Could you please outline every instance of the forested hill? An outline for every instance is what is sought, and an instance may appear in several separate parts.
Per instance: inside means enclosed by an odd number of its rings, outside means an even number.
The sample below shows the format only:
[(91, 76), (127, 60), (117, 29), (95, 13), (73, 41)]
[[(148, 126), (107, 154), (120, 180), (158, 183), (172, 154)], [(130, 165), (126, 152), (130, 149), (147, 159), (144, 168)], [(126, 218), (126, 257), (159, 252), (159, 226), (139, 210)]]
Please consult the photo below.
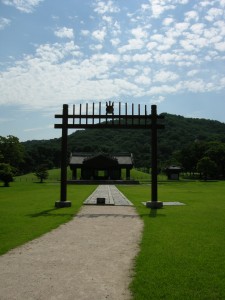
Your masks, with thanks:
[[(134, 154), (135, 162), (137, 167), (149, 165), (150, 159), (150, 148), (151, 134), (149, 130), (134, 130), (89, 129), (85, 130), (78, 130), (68, 136), (68, 152), (103, 152), (108, 153), (129, 152)], [(216, 141), (225, 143), (225, 123), (203, 119), (187, 118), (171, 114), (163, 113), (165, 120), (164, 119), (165, 129), (158, 130), (158, 149), (160, 161), (167, 161), (171, 159), (173, 153), (178, 151), (197, 141), (203, 142)], [(60, 162), (60, 143), (61, 139), (56, 139), (37, 141), (38, 140), (23, 142), (27, 155), (27, 157), (30, 161), (30, 165), (37, 165), (37, 161), (41, 162), (47, 161), (55, 167), (59, 166)]]

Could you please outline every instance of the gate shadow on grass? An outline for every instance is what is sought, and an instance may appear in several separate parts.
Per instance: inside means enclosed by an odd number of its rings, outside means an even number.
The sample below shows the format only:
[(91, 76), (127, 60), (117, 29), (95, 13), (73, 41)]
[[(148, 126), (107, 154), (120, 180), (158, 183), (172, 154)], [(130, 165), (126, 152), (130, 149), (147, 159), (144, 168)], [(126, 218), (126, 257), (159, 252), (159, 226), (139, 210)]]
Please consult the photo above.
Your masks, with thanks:
[(58, 208), (52, 208), (54, 209), (45, 210), (37, 213), (25, 215), (33, 218), (40, 217), (49, 217), (47, 216), (56, 217), (69, 216), (73, 217), (74, 215), (74, 213), (58, 213), (56, 214), (51, 212), (58, 211)]
[(150, 209), (150, 211), (149, 215), (152, 219), (153, 218), (157, 217), (158, 210), (156, 209)]

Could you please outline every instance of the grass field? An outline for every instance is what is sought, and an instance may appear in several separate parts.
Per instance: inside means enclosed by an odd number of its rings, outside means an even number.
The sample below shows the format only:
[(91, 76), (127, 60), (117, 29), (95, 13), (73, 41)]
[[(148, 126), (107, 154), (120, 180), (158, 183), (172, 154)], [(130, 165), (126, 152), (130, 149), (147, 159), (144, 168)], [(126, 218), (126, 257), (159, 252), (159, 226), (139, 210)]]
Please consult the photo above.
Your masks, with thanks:
[(2, 254), (13, 248), (37, 237), (49, 231), (70, 220), (79, 209), (81, 207), (82, 203), (97, 186), (68, 186), (68, 200), (72, 200), (72, 207), (59, 209), (54, 208), (54, 203), (59, 200), (60, 191), (60, 187), (59, 183), (46, 182), (42, 184), (33, 182), (23, 182), (25, 181), (11, 183), (11, 187), (5, 188), (0, 186), (0, 254)]
[[(140, 252), (135, 262), (135, 275), (132, 282), (131, 287), (135, 300), (158, 299), (187, 299), (200, 300), (205, 299), (212, 300), (225, 299), (225, 203), (224, 199), (225, 189), (225, 182), (165, 182), (159, 182), (159, 201), (179, 201), (185, 203), (185, 206), (167, 206), (159, 210), (149, 210), (141, 202), (150, 200), (150, 185), (126, 186), (119, 186), (120, 190), (133, 202), (144, 223), (144, 229)], [(27, 181), (23, 180), (12, 183), (10, 188), (0, 187), (0, 253), (2, 254), (13, 248), (39, 236), (70, 220), (79, 209), (84, 199), (94, 190), (95, 186), (78, 186), (68, 185), (68, 198), (73, 204), (71, 208), (55, 209), (54, 203), (59, 197), (59, 183), (50, 180), (43, 184), (31, 181), (27, 175)]]
[(140, 253), (136, 260), (135, 269), (135, 276), (131, 285), (131, 289), (134, 295), (134, 300), (159, 299), (202, 299), (207, 299), (212, 300), (225, 299), (225, 202), (224, 198), (225, 190), (225, 182), (202, 182), (184, 183), (166, 182), (159, 185), (159, 201), (177, 201), (184, 202), (187, 206), (166, 206), (160, 210), (149, 210), (140, 203), (150, 199), (150, 186), (145, 185), (141, 185), (137, 187), (119, 186), (120, 190), (134, 203), (140, 215), (144, 222), (144, 230)]
[[(132, 169), (131, 172), (131, 179), (133, 179), (145, 182), (151, 180), (151, 175), (137, 170), (136, 169)], [(36, 175), (35, 177), (34, 173), (30, 173), (32, 174), (28, 174), (21, 176), (17, 177), (14, 179), (18, 182), (22, 182), (27, 181), (27, 182), (31, 181), (36, 182), (34, 181), (38, 181)], [(60, 169), (52, 169), (48, 171), (49, 174), (48, 181), (53, 181), (60, 180)], [(68, 179), (72, 179), (72, 173), (69, 167), (67, 170), (67, 177)], [(166, 175), (159, 174), (161, 175), (158, 176), (158, 180), (166, 180)], [(126, 179), (126, 170), (124, 169), (122, 169), (122, 179)], [(78, 169), (77, 172), (77, 177), (79, 180), (80, 176), (80, 169)]]

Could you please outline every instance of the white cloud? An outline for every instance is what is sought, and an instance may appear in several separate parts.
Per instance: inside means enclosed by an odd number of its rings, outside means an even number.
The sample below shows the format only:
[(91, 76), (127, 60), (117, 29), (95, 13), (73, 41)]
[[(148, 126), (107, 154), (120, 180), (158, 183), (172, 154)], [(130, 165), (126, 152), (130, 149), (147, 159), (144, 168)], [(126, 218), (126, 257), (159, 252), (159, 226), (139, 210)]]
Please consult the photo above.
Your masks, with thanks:
[(194, 21), (198, 21), (199, 19), (199, 15), (197, 11), (189, 11), (185, 13), (185, 22), (189, 22), (193, 20)]
[(225, 50), (225, 42), (219, 42), (221, 43), (216, 43), (215, 45), (215, 49), (219, 51), (224, 52)]
[(212, 22), (218, 17), (223, 15), (223, 10), (215, 7), (214, 7), (210, 9), (209, 10), (207, 16), (205, 16), (205, 19), (210, 22)]
[(120, 41), (120, 39), (118, 38), (113, 38), (115, 39), (111, 39), (110, 41), (113, 47), (114, 46), (115, 47), (119, 45)]
[(135, 75), (139, 72), (138, 71), (137, 69), (127, 68), (129, 69), (125, 69), (124, 72), (126, 75), (134, 76)]
[(197, 70), (192, 70), (188, 72), (187, 71), (187, 76), (190, 77), (192, 77), (196, 75), (199, 71)]
[(148, 90), (147, 95), (157, 95), (168, 94), (172, 94), (178, 91), (176, 87), (177, 86), (167, 85), (161, 85), (159, 86), (155, 86), (151, 87), (149, 91)]
[(130, 39), (129, 41), (128, 39), (128, 44), (123, 46), (119, 48), (118, 47), (118, 52), (121, 53), (123, 53), (127, 51), (138, 50), (143, 48), (144, 44), (143, 40), (139, 39)]
[(82, 36), (88, 36), (90, 33), (90, 31), (88, 30), (81, 30), (80, 32)]
[(162, 34), (155, 34), (151, 36), (151, 40), (159, 42), (162, 42), (164, 37)]
[(224, 77), (220, 79), (220, 83), (224, 88), (225, 86), (225, 77)]
[(183, 87), (184, 87), (188, 90), (192, 92), (204, 92), (206, 87), (206, 86), (203, 80), (201, 79), (197, 79), (199, 80), (190, 81), (186, 81), (182, 82)]
[(173, 81), (178, 79), (180, 77), (175, 73), (170, 71), (166, 71), (162, 70), (162, 71), (157, 72), (154, 77), (154, 81), (157, 82), (168, 82)]
[(180, 34), (186, 30), (187, 30), (190, 24), (187, 22), (178, 22), (180, 23), (176, 23), (175, 26), (175, 30), (176, 30), (178, 34)]
[(150, 5), (145, 3), (146, 4), (141, 4), (141, 10), (145, 12), (145, 11), (150, 10)]
[[(58, 43), (44, 43), (36, 47), (36, 53), (22, 56), (24, 60), (18, 61), (12, 59), (7, 63), (1, 62), (2, 75), (0, 84), (1, 96), (0, 103), (13, 103), (29, 105), (34, 107), (59, 105), (63, 102), (104, 99), (123, 96), (144, 97), (151, 95), (156, 103), (164, 101), (167, 94), (194, 92), (201, 93), (224, 88), (224, 79), (223, 75), (209, 78), (209, 74), (217, 74), (217, 65), (221, 69), (225, 59), (225, 23), (219, 9), (223, 2), (215, 1), (201, 1), (196, 4), (189, 0), (153, 0), (137, 2), (134, 6), (125, 7), (120, 1), (96, 0), (88, 2), (95, 13), (94, 18), (83, 19), (69, 20), (70, 24), (76, 24), (76, 33), (70, 26), (57, 28), (54, 33), (61, 39)], [(204, 17), (210, 18), (215, 21), (209, 24)], [(73, 40), (75, 35), (79, 44), (75, 44)], [(29, 2), (35, 8), (34, 1)], [(187, 7), (178, 7), (188, 3)], [(134, 23), (129, 22), (131, 17)], [(120, 10), (120, 14), (116, 15)]]
[(197, 23), (195, 24), (190, 27), (191, 31), (192, 31), (197, 34), (201, 35), (202, 34), (205, 27), (205, 24), (201, 23)]
[(220, 0), (220, 5), (221, 7), (225, 7), (225, 0)]
[(142, 85), (149, 85), (151, 83), (151, 79), (149, 77), (142, 75), (139, 76), (135, 78), (135, 82)]
[(165, 99), (165, 97), (163, 96), (159, 96), (157, 97), (155, 96), (151, 98), (151, 103), (156, 105), (164, 101)]
[(103, 45), (101, 44), (96, 44), (98, 45), (94, 44), (90, 44), (92, 45), (89, 45), (89, 49), (93, 51), (98, 51), (103, 49)]
[(152, 54), (150, 53), (147, 53), (143, 54), (136, 54), (132, 56), (132, 61), (135, 62), (140, 62), (138, 63), (144, 62), (148, 62), (152, 61)]
[(48, 126), (46, 127), (37, 127), (24, 129), (24, 132), (33, 132), (43, 130), (45, 130), (49, 128)]
[(113, 20), (111, 16), (109, 16), (103, 15), (102, 20), (103, 20), (110, 25), (112, 24), (112, 20)]
[(161, 34), (156, 34), (151, 36), (151, 40), (153, 40), (153, 42), (149, 42), (146, 46), (147, 49), (151, 51), (152, 49), (156, 49), (157, 47), (157, 51), (164, 51), (170, 49), (176, 42), (176, 40), (171, 36), (170, 35), (164, 36)]
[(37, 6), (42, 2), (45, 0), (2, 0), (2, 3), (6, 5), (12, 6), (21, 11), (21, 12), (28, 13), (32, 13)]
[(161, 14), (162, 14), (167, 10), (172, 10), (176, 8), (176, 6), (175, 5), (167, 4), (170, 2), (158, 0), (149, 0), (151, 6), (152, 14), (153, 18), (159, 18)]
[[(98, 55), (94, 55), (89, 59), (81, 59), (78, 61), (72, 58), (64, 61), (65, 56), (70, 56), (77, 47), (71, 42), (66, 44), (42, 45), (37, 49), (35, 56), (27, 56), (25, 60), (18, 62), (16, 67), (10, 68), (2, 74), (2, 79), (0, 83), (0, 89), (4, 87), (4, 101), (1, 97), (0, 103), (15, 103), (15, 98), (17, 104), (26, 105), (34, 107), (41, 107), (56, 106), (64, 101), (68, 102), (68, 99), (99, 99), (117, 96), (121, 93), (126, 94), (135, 94), (139, 92), (139, 88), (135, 85), (124, 80), (114, 79), (116, 80), (108, 79), (109, 75), (113, 73), (112, 69), (118, 62), (120, 58), (116, 55), (108, 54)], [(10, 87), (14, 87), (13, 91)]]
[(115, 37), (119, 35), (121, 32), (121, 27), (119, 22), (117, 21), (115, 21), (110, 27), (109, 29), (111, 30), (111, 34)]
[(3, 30), (6, 26), (10, 25), (11, 21), (10, 19), (0, 17), (0, 30)]
[(196, 49), (191, 42), (191, 41), (186, 40), (182, 40), (181, 39), (180, 44), (186, 51), (195, 51)]
[(219, 33), (217, 29), (213, 27), (212, 28), (208, 28), (204, 30), (204, 37), (208, 39), (211, 39), (215, 37), (216, 35), (218, 38), (219, 34)]
[(220, 35), (225, 36), (225, 22), (221, 20), (218, 21), (213, 24), (217, 27), (215, 28), (218, 28), (220, 31)]
[(175, 1), (179, 4), (183, 4), (184, 5), (188, 3), (190, 1), (188, 0), (177, 0)]
[[(36, 51), (36, 55), (37, 59), (51, 63), (51, 62), (54, 63), (59, 62), (68, 56), (77, 56), (81, 55), (81, 52), (79, 51), (79, 47), (75, 45), (73, 41), (63, 44), (58, 43), (52, 44), (44, 44), (39, 46)], [(28, 56), (25, 60), (29, 61), (30, 57)]]
[(136, 28), (135, 28), (131, 30), (132, 36), (133, 34), (135, 38), (138, 39), (143, 39), (147, 38), (148, 34), (145, 30), (142, 29), (144, 28), (138, 27)]
[(105, 54), (96, 54), (92, 56), (91, 61), (94, 61), (100, 64), (113, 64), (119, 62), (119, 57), (120, 59), (119, 55), (112, 54), (108, 53), (103, 53)]
[(170, 26), (174, 21), (174, 19), (170, 17), (171, 18), (165, 18), (163, 21), (163, 25), (166, 26)]
[(96, 4), (96, 8), (93, 10), (99, 14), (112, 13), (118, 13), (120, 10), (121, 9), (112, 2), (114, 1), (98, 1)]
[(146, 46), (148, 50), (151, 50), (157, 47), (158, 43), (154, 42), (149, 42)]
[(106, 28), (104, 27), (100, 30), (96, 30), (92, 32), (92, 37), (96, 39), (97, 40), (102, 43), (104, 40), (106, 36)]
[(64, 38), (73, 39), (74, 37), (74, 33), (72, 28), (71, 28), (64, 27), (60, 28), (54, 32), (55, 35), (60, 38)]
[(215, 1), (210, 0), (212, 1), (207, 0), (203, 0), (201, 1), (200, 1), (199, 5), (203, 7), (212, 6), (215, 4)]

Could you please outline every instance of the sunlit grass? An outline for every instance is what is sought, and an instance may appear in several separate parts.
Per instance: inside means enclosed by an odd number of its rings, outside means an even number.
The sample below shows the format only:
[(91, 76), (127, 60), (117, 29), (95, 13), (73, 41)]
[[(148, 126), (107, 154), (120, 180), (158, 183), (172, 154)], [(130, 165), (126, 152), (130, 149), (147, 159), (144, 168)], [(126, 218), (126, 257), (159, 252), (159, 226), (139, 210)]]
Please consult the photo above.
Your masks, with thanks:
[(57, 209), (54, 207), (55, 201), (59, 201), (60, 189), (59, 183), (42, 183), (44, 184), (30, 182), (13, 182), (10, 188), (6, 188), (0, 187), (0, 251), (0, 255), (13, 248), (37, 237), (45, 233), (70, 220), (79, 210), (83, 202), (96, 187), (91, 185), (87, 186), (68, 186), (68, 198), (72, 203), (72, 207)]
[(159, 201), (177, 201), (184, 202), (187, 206), (166, 206), (160, 210), (149, 210), (140, 202), (150, 200), (150, 186), (143, 185), (134, 187), (120, 186), (120, 190), (134, 203), (140, 215), (144, 222), (144, 229), (140, 252), (136, 260), (135, 269), (135, 276), (131, 285), (131, 289), (135, 300), (158, 299), (225, 299), (225, 287), (224, 283), (225, 273), (225, 203), (224, 199), (225, 189), (225, 182), (217, 182), (205, 183), (201, 182), (187, 183), (169, 183), (159, 184)]
[[(224, 283), (225, 273), (225, 203), (224, 199), (225, 189), (225, 182), (165, 182), (159, 182), (158, 193), (160, 201), (177, 201), (185, 203), (185, 206), (167, 206), (159, 210), (149, 210), (141, 203), (151, 199), (151, 185), (119, 186), (120, 190), (133, 202), (144, 223), (144, 228), (140, 251), (135, 262), (135, 274), (131, 287), (134, 300), (159, 299), (200, 299), (225, 299), (225, 287)], [(4, 253), (11, 249), (43, 234), (70, 220), (79, 209), (86, 198), (94, 190), (95, 186), (86, 186), (68, 185), (68, 200), (72, 201), (72, 208), (55, 209), (54, 204), (59, 198), (60, 186), (58, 181), (49, 180), (43, 184), (33, 182), (29, 181), (16, 182), (12, 183), (10, 188), (0, 187), (0, 254)]]
[[(145, 173), (136, 169), (132, 169), (130, 173), (130, 178), (132, 179), (146, 182), (151, 180), (151, 175), (147, 173)], [(60, 179), (60, 169), (52, 169), (48, 171), (49, 175), (47, 181), (59, 181)], [(32, 182), (38, 181), (38, 180), (34, 173), (30, 173), (28, 174), (24, 174), (26, 175), (16, 177), (15, 180), (20, 182), (25, 181), (34, 181)], [(72, 172), (68, 166), (67, 171), (67, 177), (68, 179), (72, 179)], [(167, 180), (167, 179), (166, 175), (163, 174), (159, 174), (158, 176), (158, 180)], [(122, 179), (126, 180), (126, 170), (124, 169), (122, 169), (122, 173), (121, 175)], [(80, 173), (80, 169), (77, 169), (77, 177), (78, 179), (81, 177)]]

